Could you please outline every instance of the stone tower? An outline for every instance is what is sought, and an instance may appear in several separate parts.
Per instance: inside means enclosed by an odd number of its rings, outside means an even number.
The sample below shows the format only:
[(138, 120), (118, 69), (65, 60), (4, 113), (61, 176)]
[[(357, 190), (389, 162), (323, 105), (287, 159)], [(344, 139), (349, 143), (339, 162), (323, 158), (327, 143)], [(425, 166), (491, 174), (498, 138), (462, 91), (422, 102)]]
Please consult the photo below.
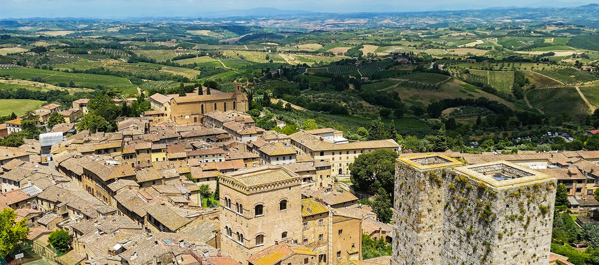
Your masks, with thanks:
[(245, 112), (249, 110), (249, 104), (247, 94), (241, 90), (242, 86), (242, 84), (237, 82), (235, 82), (235, 90), (233, 96), (234, 94), (235, 105), (237, 105), (233, 108), (239, 111)]
[(521, 166), (506, 162), (498, 162), (458, 167), (460, 162), (441, 155), (425, 155), (398, 159), (396, 172), (394, 229), (393, 264), (457, 264), (547, 264), (549, 259), (555, 195), (556, 179)]
[(396, 165), (394, 211), (394, 223), (393, 260), (394, 265), (439, 264), (447, 264), (442, 262), (441, 251), (443, 239), (443, 223), (444, 215), (442, 202), (443, 198), (443, 181), (450, 177), (450, 172), (452, 167), (463, 164), (446, 156), (432, 156), (426, 155), (399, 159)]

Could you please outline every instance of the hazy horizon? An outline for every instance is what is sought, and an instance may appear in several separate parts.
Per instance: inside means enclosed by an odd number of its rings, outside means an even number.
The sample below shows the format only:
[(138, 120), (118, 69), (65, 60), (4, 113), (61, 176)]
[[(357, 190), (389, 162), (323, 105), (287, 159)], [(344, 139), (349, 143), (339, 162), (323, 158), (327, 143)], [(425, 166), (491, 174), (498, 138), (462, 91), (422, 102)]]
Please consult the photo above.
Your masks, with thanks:
[(366, 5), (364, 1), (350, 0), (329, 0), (321, 1), (311, 0), (301, 1), (293, 0), (284, 2), (268, 0), (245, 1), (237, 0), (225, 0), (216, 2), (203, 0), (109, 0), (102, 1), (86, 0), (4, 0), (3, 6), (0, 12), (0, 19), (13, 18), (58, 18), (63, 17), (86, 18), (118, 18), (141, 17), (203, 17), (210, 16), (217, 12), (235, 11), (259, 8), (274, 8), (284, 10), (339, 13), (372, 12), (402, 12), (459, 10), (493, 8), (498, 7), (573, 7), (597, 2), (586, 0), (565, 0), (549, 3), (537, 0), (507, 0), (500, 3), (492, 1), (459, 0), (455, 1), (439, 0), (429, 0), (416, 4), (412, 1), (400, 0), (392, 2), (379, 0), (370, 1)]

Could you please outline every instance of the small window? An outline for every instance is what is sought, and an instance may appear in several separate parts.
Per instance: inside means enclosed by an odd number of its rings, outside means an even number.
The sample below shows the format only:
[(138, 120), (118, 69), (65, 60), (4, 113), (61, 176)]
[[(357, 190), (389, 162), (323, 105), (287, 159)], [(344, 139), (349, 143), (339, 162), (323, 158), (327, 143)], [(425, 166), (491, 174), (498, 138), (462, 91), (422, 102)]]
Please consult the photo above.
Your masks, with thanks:
[(338, 236), (342, 236), (343, 232), (343, 230), (341, 229), (339, 230), (338, 231)]
[(256, 246), (259, 246), (264, 244), (264, 235), (260, 235), (256, 236)]
[(308, 224), (309, 223), (305, 222), (303, 224), (303, 228), (305, 231), (308, 227)]
[(282, 200), (280, 203), (280, 208), (281, 212), (282, 210), (286, 210), (287, 208), (287, 200)]
[(323, 234), (320, 234), (318, 238), (319, 238), (319, 241), (323, 241)]
[[(323, 219), (319, 219), (319, 226), (323, 226)], [(321, 176), (321, 178), (322, 178), (322, 177)]]
[(282, 239), (286, 239), (287, 237), (287, 232), (283, 232), (281, 236)]
[(255, 216), (262, 216), (263, 214), (263, 205), (259, 205), (255, 206)]
[(309, 262), (309, 258), (305, 258), (304, 260), (304, 264), (308, 264)]
[(303, 240), (303, 244), (308, 244), (308, 238), (304, 238)]
[(338, 251), (337, 254), (337, 258), (340, 259), (341, 257), (341, 251)]

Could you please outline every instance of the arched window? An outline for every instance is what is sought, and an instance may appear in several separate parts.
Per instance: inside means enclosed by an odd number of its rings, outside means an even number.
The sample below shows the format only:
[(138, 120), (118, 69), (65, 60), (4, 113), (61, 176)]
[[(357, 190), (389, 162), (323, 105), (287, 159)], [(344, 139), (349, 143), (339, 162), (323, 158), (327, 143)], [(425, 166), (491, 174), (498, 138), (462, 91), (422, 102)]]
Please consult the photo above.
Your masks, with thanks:
[(280, 203), (280, 210), (286, 210), (287, 208), (287, 200), (282, 200)]
[(223, 112), (224, 111), (228, 110), (227, 109), (227, 105), (225, 101), (223, 104), (224, 108)]
[(264, 245), (264, 235), (259, 235), (257, 236), (256, 237), (256, 246)]
[(281, 237), (282, 239), (286, 239), (287, 237), (287, 232), (286, 231), (282, 233)]
[(239, 203), (238, 210), (237, 212), (242, 215), (243, 215), (243, 206), (244, 205), (240, 204)]
[(214, 103), (214, 111), (218, 110), (217, 109), (217, 103)]
[(244, 239), (242, 234), (238, 232), (236, 233), (237, 235), (237, 241), (241, 244), (243, 245), (243, 239)]
[(231, 203), (230, 199), (225, 197), (225, 207), (230, 209), (231, 207)]
[(233, 109), (236, 110), (236, 103), (234, 100), (233, 105)]
[(262, 216), (263, 214), (263, 210), (264, 206), (262, 205), (256, 205), (255, 208), (255, 216)]
[(204, 106), (202, 103), (201, 108), (201, 114), (204, 114)]

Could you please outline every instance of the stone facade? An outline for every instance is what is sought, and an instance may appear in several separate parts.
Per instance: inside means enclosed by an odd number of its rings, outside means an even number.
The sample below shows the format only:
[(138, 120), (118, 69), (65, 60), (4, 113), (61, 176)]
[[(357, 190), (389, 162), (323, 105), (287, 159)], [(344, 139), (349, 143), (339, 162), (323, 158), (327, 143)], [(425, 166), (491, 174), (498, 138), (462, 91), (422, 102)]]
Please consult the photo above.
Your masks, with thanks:
[(509, 162), (496, 162), (487, 164), (460, 167), (460, 162), (441, 155), (425, 155), (402, 158), (398, 160), (396, 172), (394, 227), (393, 265), (419, 264), (548, 264), (556, 183), (555, 179)]
[(210, 95), (204, 95), (177, 97), (170, 99), (170, 113), (167, 106), (167, 115), (170, 119), (178, 124), (184, 124), (203, 123), (204, 115), (210, 112), (217, 111), (237, 110), (243, 112), (249, 110), (249, 105), (247, 95), (241, 91), (241, 87), (237, 83), (235, 93), (216, 93), (216, 91)]
[[(301, 242), (302, 220), (298, 217), (301, 210), (301, 179), (294, 173), (285, 169), (266, 167), (262, 167), (231, 173), (226, 176), (221, 176), (219, 182), (221, 212), (220, 216), (221, 228), (223, 232), (221, 251), (229, 254), (236, 260), (246, 264), (249, 257), (279, 242), (286, 241)], [(296, 214), (297, 218), (289, 217)]]

